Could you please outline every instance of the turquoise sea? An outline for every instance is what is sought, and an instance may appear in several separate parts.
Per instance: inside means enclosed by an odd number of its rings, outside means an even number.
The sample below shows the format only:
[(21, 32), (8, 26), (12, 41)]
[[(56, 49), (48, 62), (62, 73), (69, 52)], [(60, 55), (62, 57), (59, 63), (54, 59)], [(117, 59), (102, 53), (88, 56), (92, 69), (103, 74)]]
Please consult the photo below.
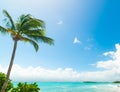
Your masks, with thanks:
[[(101, 82), (90, 83), (78, 82), (37, 82), (37, 83), (39, 86), (41, 90), (39, 91), (42, 92), (120, 92), (120, 84), (118, 83), (109, 83), (105, 82), (107, 83), (103, 82), (105, 83)], [(16, 83), (18, 82), (14, 82), (14, 85), (18, 84)]]

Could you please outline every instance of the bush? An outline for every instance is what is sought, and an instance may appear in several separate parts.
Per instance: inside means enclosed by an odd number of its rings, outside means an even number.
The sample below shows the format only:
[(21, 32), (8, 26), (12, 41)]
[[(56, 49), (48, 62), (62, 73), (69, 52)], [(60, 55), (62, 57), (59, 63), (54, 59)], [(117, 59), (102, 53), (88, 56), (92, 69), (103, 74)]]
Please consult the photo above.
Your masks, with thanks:
[(26, 82), (24, 83), (18, 83), (17, 87), (12, 89), (11, 92), (39, 92), (40, 89), (36, 83), (31, 84), (27, 84)]
[[(6, 75), (5, 74), (0, 72), (0, 91), (5, 81), (6, 77)], [(11, 83), (11, 79), (10, 81), (9, 79), (8, 84), (6, 91), (7, 92), (11, 89), (13, 88), (13, 84)]]
[[(30, 84), (25, 83), (27, 82), (23, 83), (20, 83), (22, 82), (18, 83), (18, 84), (16, 88), (14, 88), (12, 83), (10, 79), (8, 82), (8, 86), (7, 87), (6, 92), (39, 92), (40, 89), (36, 83)], [(0, 91), (2, 87), (6, 78), (6, 75), (5, 74), (0, 72)]]

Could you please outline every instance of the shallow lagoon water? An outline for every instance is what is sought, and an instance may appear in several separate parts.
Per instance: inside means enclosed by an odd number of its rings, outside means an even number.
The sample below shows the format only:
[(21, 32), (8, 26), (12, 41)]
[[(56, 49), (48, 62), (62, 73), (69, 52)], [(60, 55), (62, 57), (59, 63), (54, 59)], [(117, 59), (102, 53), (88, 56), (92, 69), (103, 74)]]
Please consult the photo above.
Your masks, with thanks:
[[(41, 90), (39, 91), (42, 92), (120, 92), (120, 84), (118, 83), (110, 83), (104, 82), (106, 83), (100, 82), (91, 83), (77, 82), (37, 82), (37, 83), (39, 86)], [(18, 84), (16, 83), (18, 82), (14, 82), (14, 85)]]

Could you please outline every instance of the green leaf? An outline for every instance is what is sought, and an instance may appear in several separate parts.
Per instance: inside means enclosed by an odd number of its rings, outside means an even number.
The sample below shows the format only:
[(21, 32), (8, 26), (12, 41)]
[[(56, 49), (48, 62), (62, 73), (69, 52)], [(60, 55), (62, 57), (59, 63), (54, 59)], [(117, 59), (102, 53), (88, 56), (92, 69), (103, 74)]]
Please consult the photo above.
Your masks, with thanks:
[[(43, 29), (45, 28), (45, 23), (41, 20), (31, 17), (29, 18), (25, 18), (25, 21), (23, 18), (23, 22), (21, 26), (21, 30), (28, 30), (36, 28)], [(28, 15), (28, 17), (29, 17), (29, 16)], [(21, 21), (22, 21), (22, 20), (21, 19)]]
[(36, 34), (27, 34), (28, 37), (38, 42), (40, 42), (38, 41), (46, 43), (50, 45), (54, 45), (54, 40), (53, 39), (42, 35)]
[[(3, 10), (4, 15), (6, 16), (9, 21), (8, 21), (6, 26), (11, 28), (11, 29), (15, 30), (14, 20), (13, 22), (12, 18), (6, 10)], [(10, 25), (12, 26), (9, 26)]]
[(21, 39), (22, 41), (31, 43), (34, 47), (37, 52), (39, 48), (39, 47), (37, 43), (35, 41), (25, 37), (22, 37)]
[(7, 29), (1, 26), (0, 27), (0, 32), (4, 34), (8, 33), (7, 32)]

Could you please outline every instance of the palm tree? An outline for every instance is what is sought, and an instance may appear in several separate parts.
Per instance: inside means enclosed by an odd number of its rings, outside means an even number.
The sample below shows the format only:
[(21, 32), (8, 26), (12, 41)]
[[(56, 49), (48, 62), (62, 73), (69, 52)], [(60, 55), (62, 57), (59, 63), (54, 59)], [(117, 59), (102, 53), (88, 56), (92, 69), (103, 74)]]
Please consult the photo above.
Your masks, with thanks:
[(42, 42), (46, 43), (50, 45), (53, 45), (54, 44), (54, 40), (48, 37), (46, 37), (45, 30), (45, 23), (41, 20), (34, 17), (29, 14), (25, 15), (21, 15), (18, 20), (18, 21), (14, 23), (13, 19), (12, 18), (6, 10), (3, 10), (3, 12), (6, 18), (5, 17), (6, 27), (0, 26), (0, 32), (3, 33), (9, 33), (11, 36), (14, 42), (14, 45), (12, 54), (10, 62), (7, 73), (5, 82), (4, 83), (2, 87), (1, 92), (5, 92), (5, 90), (7, 86), (10, 75), (10, 74), (13, 64), (14, 59), (17, 46), (18, 41), (22, 41), (31, 43), (34, 47), (37, 52), (39, 48), (38, 43), (39, 42), (41, 41)]

